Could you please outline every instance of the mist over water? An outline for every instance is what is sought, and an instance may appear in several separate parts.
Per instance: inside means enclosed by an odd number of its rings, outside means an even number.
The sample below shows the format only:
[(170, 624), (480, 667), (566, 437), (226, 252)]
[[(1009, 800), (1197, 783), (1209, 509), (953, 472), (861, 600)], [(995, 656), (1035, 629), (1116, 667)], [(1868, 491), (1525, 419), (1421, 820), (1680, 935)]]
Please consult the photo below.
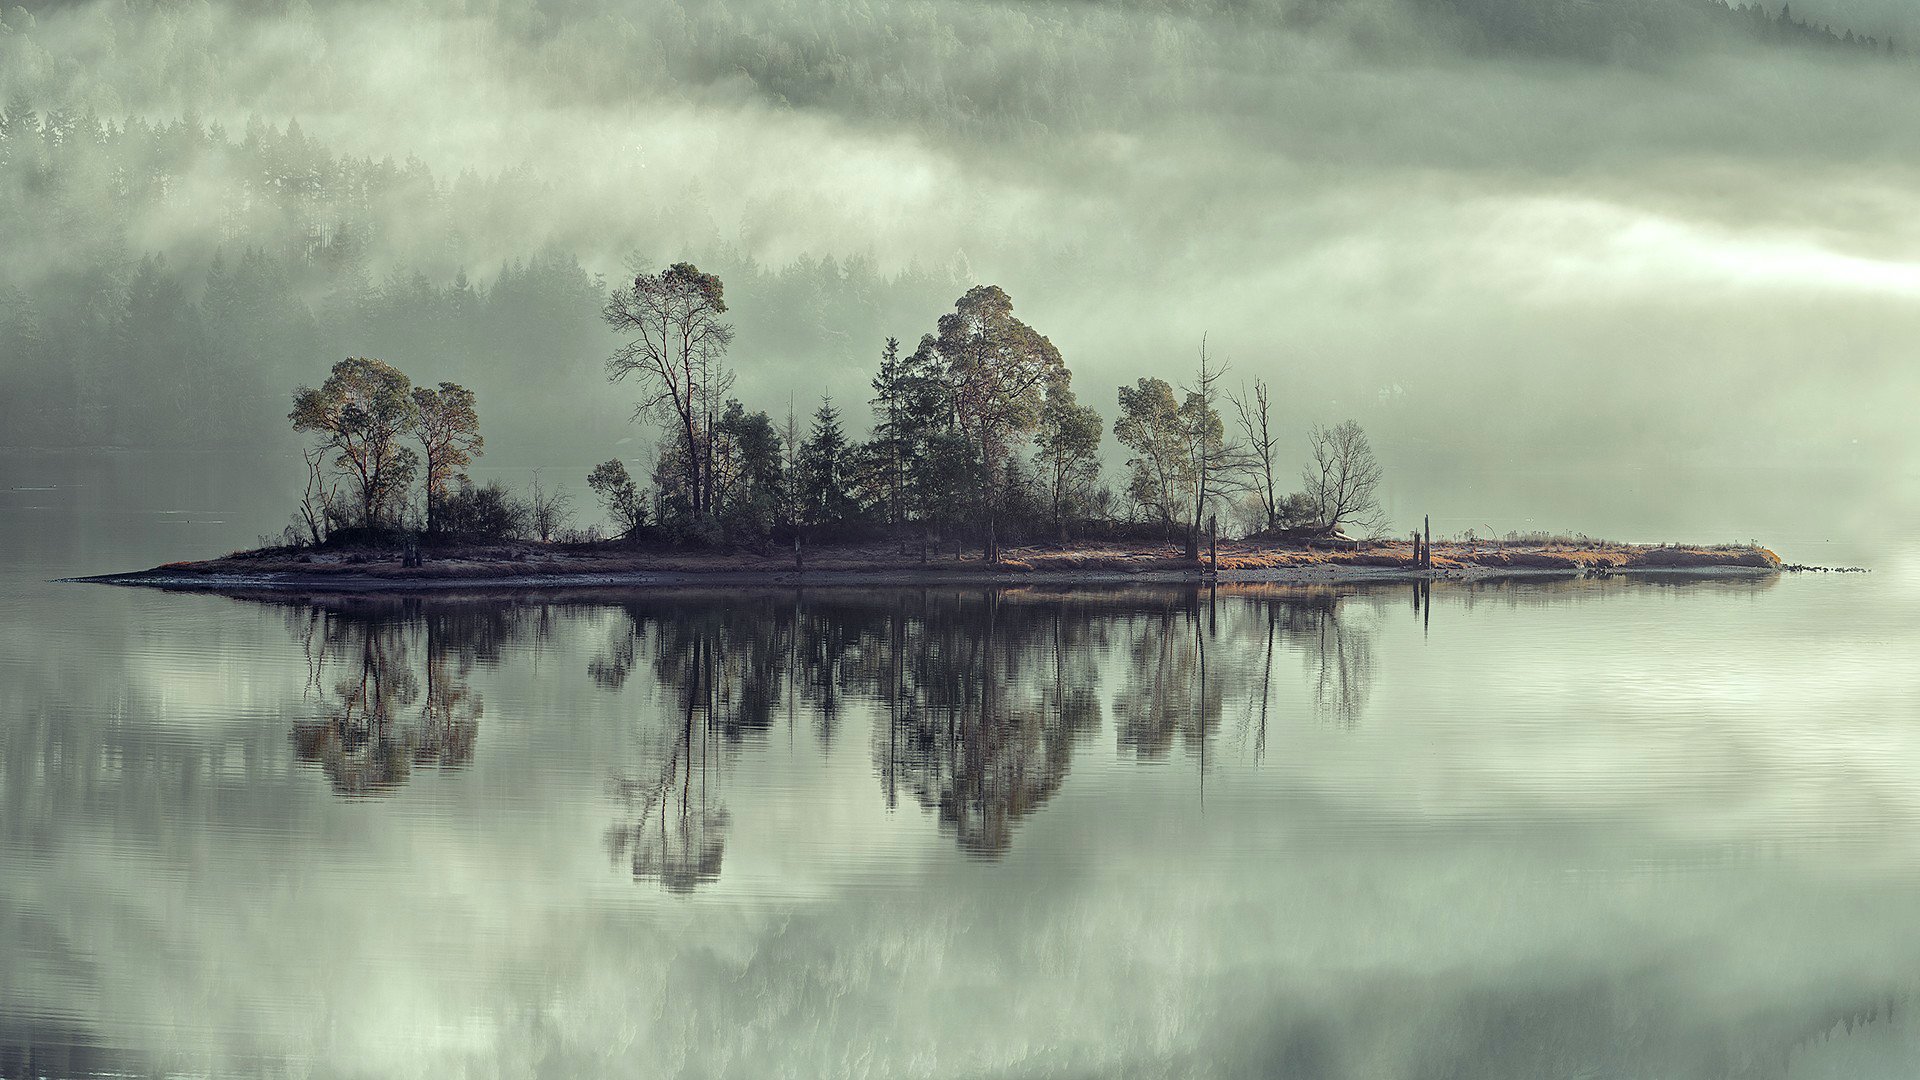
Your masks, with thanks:
[[(1791, 19), (1692, 0), (1355, 0), (682, 4), (668, 0), (426, 0), (408, 5), (128, 1), (10, 5), (0, 12), (0, 1075), (1906, 1078), (1920, 1057), (1914, 998), (1920, 605), (1914, 189), (1920, 146), (1901, 118), (1920, 86), (1920, 15), (1889, 0), (1806, 0)], [(858, 441), (883, 339), (914, 343), (973, 284), (997, 283), (1059, 351), (1110, 435), (1118, 384), (1190, 377), (1203, 334), (1229, 377), (1271, 383), (1288, 481), (1315, 425), (1358, 419), (1379, 453), (1388, 530), (1582, 533), (1634, 541), (1762, 542), (1791, 562), (1870, 567), (1872, 574), (1251, 589), (618, 591), (346, 598), (184, 595), (53, 582), (249, 548), (281, 532), (303, 481), (290, 393), (350, 355), (474, 389), (487, 444), (472, 477), (572, 492), (577, 525), (597, 521), (587, 470), (618, 457), (644, 477), (657, 435), (605, 374), (607, 289), (682, 258), (725, 280), (740, 399), (781, 419), (831, 396)]]

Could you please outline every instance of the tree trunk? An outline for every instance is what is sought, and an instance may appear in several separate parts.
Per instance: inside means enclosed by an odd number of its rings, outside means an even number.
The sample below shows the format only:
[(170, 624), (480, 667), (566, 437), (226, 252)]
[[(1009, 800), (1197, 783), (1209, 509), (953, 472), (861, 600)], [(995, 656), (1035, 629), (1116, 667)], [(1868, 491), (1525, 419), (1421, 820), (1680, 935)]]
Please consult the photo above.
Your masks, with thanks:
[(687, 460), (685, 469), (688, 486), (688, 496), (690, 512), (696, 521), (700, 518), (702, 509), (699, 453), (694, 433), (695, 425), (689, 408), (688, 412), (682, 414), (683, 430), (685, 436)]

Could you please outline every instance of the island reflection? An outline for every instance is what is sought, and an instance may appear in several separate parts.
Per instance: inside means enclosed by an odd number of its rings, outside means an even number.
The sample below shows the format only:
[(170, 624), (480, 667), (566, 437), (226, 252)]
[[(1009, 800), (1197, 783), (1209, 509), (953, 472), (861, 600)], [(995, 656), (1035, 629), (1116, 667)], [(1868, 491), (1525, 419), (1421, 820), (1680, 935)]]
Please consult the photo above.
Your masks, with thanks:
[[(286, 607), (286, 625), (308, 661), (307, 708), (290, 735), (297, 760), (322, 771), (336, 795), (390, 796), (418, 769), (458, 770), (474, 761), (484, 707), (473, 676), (521, 647), (544, 646), (561, 631), (599, 645), (561, 650), (543, 678), (583, 680), (596, 695), (640, 690), (660, 703), (637, 718), (645, 754), (606, 766), (615, 815), (603, 839), (616, 866), (681, 894), (719, 878), (733, 818), (727, 799), (739, 755), (780, 727), (810, 731), (823, 754), (846, 753), (842, 729), (855, 709), (865, 713), (871, 765), (887, 808), (916, 803), (969, 855), (992, 860), (1011, 850), (1018, 827), (1060, 793), (1076, 756), (1093, 752), (1110, 710), (1113, 754), (1147, 767), (1181, 756), (1204, 772), (1226, 738), (1258, 760), (1265, 755), (1269, 727), (1290, 715), (1345, 729), (1364, 723), (1376, 674), (1375, 636), (1409, 594), (1398, 585), (1382, 588), (1274, 586), (1124, 588), (1107, 590), (628, 590), (523, 598), (455, 597), (257, 598)], [(1571, 600), (1606, 583), (1567, 582), (1459, 587), (1463, 606), (1491, 599), (1532, 604)], [(1412, 618), (1433, 634), (1431, 586), (1412, 586)]]

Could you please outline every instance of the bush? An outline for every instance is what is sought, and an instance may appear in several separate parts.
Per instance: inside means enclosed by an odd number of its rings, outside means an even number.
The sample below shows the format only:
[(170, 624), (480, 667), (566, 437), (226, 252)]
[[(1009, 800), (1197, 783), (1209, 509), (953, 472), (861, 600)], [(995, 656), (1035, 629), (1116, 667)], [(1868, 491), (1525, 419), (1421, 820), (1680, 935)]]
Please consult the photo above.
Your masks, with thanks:
[(527, 535), (532, 516), (529, 506), (495, 481), (483, 487), (464, 482), (459, 488), (445, 496), (436, 512), (436, 520), (445, 532), (457, 536), (480, 539), (517, 539)]

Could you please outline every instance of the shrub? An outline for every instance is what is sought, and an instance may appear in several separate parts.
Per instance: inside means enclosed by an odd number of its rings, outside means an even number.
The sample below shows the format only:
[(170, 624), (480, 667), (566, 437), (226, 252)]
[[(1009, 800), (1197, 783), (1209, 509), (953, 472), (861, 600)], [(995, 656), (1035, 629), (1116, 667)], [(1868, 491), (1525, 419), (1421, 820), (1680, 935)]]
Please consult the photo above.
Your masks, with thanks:
[(446, 532), (459, 536), (486, 539), (512, 539), (524, 537), (528, 531), (532, 515), (528, 505), (495, 481), (480, 487), (464, 481), (461, 486), (444, 497), (436, 512), (436, 520)]

